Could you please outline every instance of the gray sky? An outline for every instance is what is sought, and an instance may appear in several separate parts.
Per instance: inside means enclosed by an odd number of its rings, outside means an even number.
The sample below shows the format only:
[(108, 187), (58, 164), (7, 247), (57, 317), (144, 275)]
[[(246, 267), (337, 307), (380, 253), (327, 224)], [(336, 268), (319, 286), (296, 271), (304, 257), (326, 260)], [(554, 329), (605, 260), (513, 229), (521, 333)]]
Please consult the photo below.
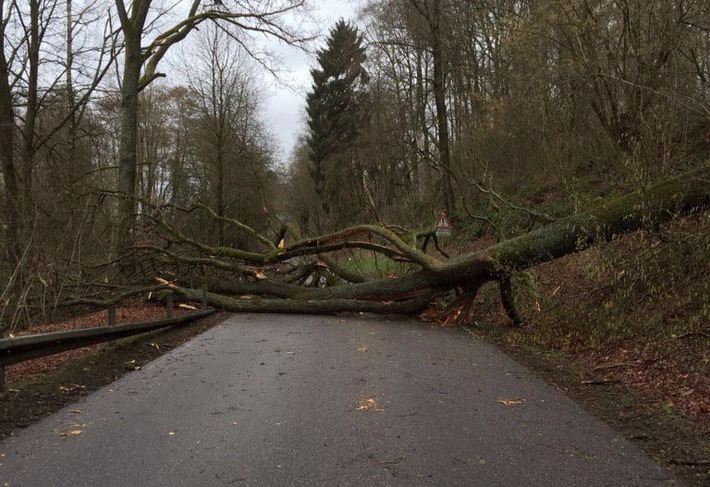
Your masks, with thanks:
[[(310, 69), (315, 66), (315, 59), (299, 50), (274, 43), (271, 49), (282, 58), (284, 71), (281, 84), (273, 81), (263, 90), (266, 97), (265, 104), (264, 123), (274, 135), (279, 145), (278, 159), (284, 162), (288, 161), (292, 149), (297, 139), (305, 130), (305, 98), (311, 84)], [(364, 0), (312, 0), (314, 7), (313, 16), (320, 25), (318, 30), (322, 37), (315, 43), (317, 47), (322, 45), (330, 28), (341, 17), (347, 20), (354, 20), (355, 13)]]

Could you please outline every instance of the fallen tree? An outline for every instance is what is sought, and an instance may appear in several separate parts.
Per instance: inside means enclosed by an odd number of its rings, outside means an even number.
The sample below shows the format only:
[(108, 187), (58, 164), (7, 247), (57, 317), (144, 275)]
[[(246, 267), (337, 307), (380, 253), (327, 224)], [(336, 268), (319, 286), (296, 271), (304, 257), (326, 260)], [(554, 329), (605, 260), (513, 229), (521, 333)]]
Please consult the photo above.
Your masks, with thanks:
[[(212, 306), (232, 311), (325, 314), (340, 312), (359, 312), (412, 314), (422, 311), (438, 296), (455, 294), (452, 305), (466, 319), (479, 288), (489, 281), (499, 281), (503, 306), (514, 324), (520, 324), (522, 320), (513, 303), (510, 275), (516, 272), (587, 248), (595, 243), (692, 212), (704, 210), (710, 202), (710, 167), (705, 167), (658, 184), (643, 192), (631, 193), (585, 212), (567, 217), (513, 239), (507, 240), (475, 253), (444, 261), (429, 255), (417, 248), (415, 235), (374, 225), (360, 225), (327, 235), (298, 241), (283, 248), (239, 222), (229, 219), (223, 221), (251, 236), (266, 249), (262, 252), (251, 252), (225, 247), (212, 247), (187, 236), (165, 220), (162, 211), (152, 215), (164, 238), (172, 245), (193, 250), (193, 256), (154, 247), (143, 247), (145, 251), (157, 252), (170, 261), (197, 264), (233, 273), (234, 279), (213, 280), (192, 276), (167, 283), (174, 291), (187, 300), (201, 301), (204, 291), (197, 286), (208, 286), (207, 302)], [(395, 261), (410, 263), (415, 270), (402, 276), (371, 280), (350, 271), (344, 271), (327, 255), (345, 249), (363, 249), (378, 253)], [(208, 207), (197, 205), (182, 212), (204, 211), (219, 219)], [(192, 281), (194, 287), (183, 284)]]

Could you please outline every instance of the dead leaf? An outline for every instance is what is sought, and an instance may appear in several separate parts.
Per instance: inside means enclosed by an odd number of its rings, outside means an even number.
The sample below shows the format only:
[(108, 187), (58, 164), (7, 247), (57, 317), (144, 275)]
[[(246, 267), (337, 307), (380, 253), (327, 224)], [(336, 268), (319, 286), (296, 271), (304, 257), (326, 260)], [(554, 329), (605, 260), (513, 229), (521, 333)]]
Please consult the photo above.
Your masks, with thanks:
[(375, 400), (372, 398), (369, 398), (358, 401), (358, 406), (356, 410), (359, 411), (373, 411), (380, 412), (384, 410), (379, 407)]
[(495, 402), (497, 402), (503, 405), (508, 406), (520, 405), (523, 404), (523, 400), (511, 399), (500, 399)]
[(60, 431), (59, 436), (65, 437), (72, 436), (77, 436), (81, 434), (82, 432), (82, 430), (76, 429), (75, 430), (71, 430), (67, 432), (61, 432)]
[(368, 351), (368, 348), (365, 346), (361, 346), (363, 347), (358, 348), (358, 352), (359, 352), (363, 353)]
[(170, 436), (174, 436), (175, 434), (175, 432), (171, 431), (167, 434)]
[(430, 307), (427, 309), (419, 315), (419, 318), (423, 321), (433, 321), (436, 319), (437, 313), (436, 309), (434, 307)]
[(197, 307), (183, 303), (178, 304), (178, 308), (186, 309), (194, 311), (198, 310), (197, 309)]

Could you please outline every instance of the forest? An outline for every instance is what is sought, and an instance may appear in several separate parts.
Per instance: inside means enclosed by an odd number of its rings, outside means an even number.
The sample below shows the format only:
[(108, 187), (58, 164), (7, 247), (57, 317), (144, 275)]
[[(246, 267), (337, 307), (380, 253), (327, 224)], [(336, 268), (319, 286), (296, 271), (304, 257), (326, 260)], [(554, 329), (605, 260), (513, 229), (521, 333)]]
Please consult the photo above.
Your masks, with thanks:
[[(155, 0), (0, 0), (0, 160), (2, 168), (2, 241), (0, 321), (4, 333), (83, 307), (105, 307), (131, 297), (171, 288), (185, 299), (197, 299), (206, 287), (210, 304), (232, 310), (322, 313), (353, 311), (415, 314), (433, 308), (440, 319), (465, 323), (475, 314), (478, 291), (488, 282), (496, 283), (507, 319), (520, 326), (540, 303), (532, 268), (636, 231), (643, 250), (617, 254), (589, 269), (604, 287), (617, 284), (627, 294), (608, 305), (627, 317), (631, 301), (670, 299), (680, 303), (677, 322), (660, 315), (659, 326), (690, 323), (687, 333), (703, 333), (710, 318), (707, 257), (710, 253), (706, 213), (710, 193), (710, 5), (704, 0), (481, 0), (366, 0), (355, 20), (341, 20), (319, 32), (304, 28), (310, 5), (306, 0), (236, 0), (165, 3)], [(279, 163), (275, 139), (264, 118), (263, 77), (279, 76), (277, 62), (257, 44), (265, 38), (312, 53), (311, 88), (306, 97), (302, 133), (286, 165)], [(655, 260), (634, 263), (641, 274), (608, 276), (623, 258), (652, 255)], [(433, 227), (441, 211), (453, 222), (453, 237), (442, 240)], [(696, 222), (669, 234), (662, 223), (688, 216)]]

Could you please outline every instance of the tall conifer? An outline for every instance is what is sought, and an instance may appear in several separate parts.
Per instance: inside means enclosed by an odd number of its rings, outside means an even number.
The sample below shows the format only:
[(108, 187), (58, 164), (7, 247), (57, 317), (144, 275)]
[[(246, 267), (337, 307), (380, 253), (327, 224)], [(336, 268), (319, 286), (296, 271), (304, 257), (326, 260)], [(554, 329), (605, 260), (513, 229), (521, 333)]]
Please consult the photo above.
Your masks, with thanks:
[(307, 140), (309, 151), (310, 173), (325, 213), (329, 216), (335, 195), (329, 193), (328, 188), (333, 186), (334, 170), (338, 169), (335, 165), (346, 163), (347, 158), (337, 157), (350, 150), (364, 122), (364, 106), (366, 95), (364, 87), (368, 83), (369, 77), (363, 65), (366, 59), (365, 49), (362, 44), (362, 37), (357, 28), (340, 19), (330, 31), (326, 46), (317, 53), (318, 67), (311, 70), (313, 81), (312, 90), (307, 96), (307, 108), (309, 132)]

